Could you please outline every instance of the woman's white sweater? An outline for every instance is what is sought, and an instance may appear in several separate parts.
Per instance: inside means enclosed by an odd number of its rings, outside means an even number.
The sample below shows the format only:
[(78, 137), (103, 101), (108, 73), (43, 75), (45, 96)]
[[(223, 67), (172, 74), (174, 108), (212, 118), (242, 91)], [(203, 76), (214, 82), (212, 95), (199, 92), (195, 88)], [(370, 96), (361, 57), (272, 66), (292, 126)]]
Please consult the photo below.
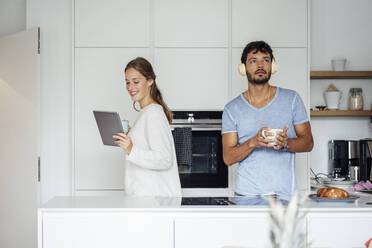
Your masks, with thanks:
[(157, 104), (150, 104), (141, 110), (139, 115), (134, 125), (128, 134), (131, 137), (133, 144), (130, 154), (126, 156), (125, 173), (125, 190), (126, 194), (136, 196), (181, 196), (181, 189), (176, 156), (173, 138), (168, 121), (161, 105)]

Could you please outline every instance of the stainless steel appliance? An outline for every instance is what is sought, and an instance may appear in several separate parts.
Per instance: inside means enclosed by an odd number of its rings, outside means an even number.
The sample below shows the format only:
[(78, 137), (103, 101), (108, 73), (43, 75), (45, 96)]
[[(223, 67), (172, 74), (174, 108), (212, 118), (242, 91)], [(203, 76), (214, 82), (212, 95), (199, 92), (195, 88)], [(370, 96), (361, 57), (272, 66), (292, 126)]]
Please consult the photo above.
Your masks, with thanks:
[(371, 171), (372, 163), (372, 139), (363, 139), (361, 140), (360, 141), (360, 180), (367, 181), (365, 180), (370, 180), (372, 183), (372, 169)]
[(360, 165), (360, 142), (357, 140), (332, 140), (328, 142), (329, 152), (328, 173), (334, 178), (349, 178), (350, 176), (349, 166), (351, 167)]
[[(182, 151), (180, 152), (186, 153), (190, 152), (192, 157), (190, 163), (186, 165), (178, 163), (181, 185), (184, 188), (228, 188), (228, 169), (226, 165), (223, 161), (222, 152), (222, 138), (221, 134), (222, 116), (222, 111), (173, 111), (174, 116), (171, 126), (173, 136), (176, 137), (175, 132), (177, 128), (191, 129), (191, 146), (185, 146), (181, 149), (191, 149), (191, 151)], [(189, 137), (185, 136), (185, 142), (189, 141)], [(177, 159), (179, 162), (179, 153), (177, 153)], [(176, 143), (176, 151), (178, 149)]]

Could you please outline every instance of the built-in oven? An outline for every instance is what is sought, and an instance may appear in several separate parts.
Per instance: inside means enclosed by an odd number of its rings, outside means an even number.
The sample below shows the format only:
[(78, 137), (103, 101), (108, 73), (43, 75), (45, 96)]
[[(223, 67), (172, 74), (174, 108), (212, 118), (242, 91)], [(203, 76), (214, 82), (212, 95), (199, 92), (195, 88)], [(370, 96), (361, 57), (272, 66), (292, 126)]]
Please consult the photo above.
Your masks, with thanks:
[[(175, 142), (180, 179), (182, 188), (228, 188), (228, 169), (226, 165), (223, 161), (222, 152), (222, 138), (221, 134), (222, 116), (222, 111), (173, 111), (174, 116), (171, 126), (172, 131)], [(187, 156), (181, 160), (186, 162), (180, 162), (180, 156)]]

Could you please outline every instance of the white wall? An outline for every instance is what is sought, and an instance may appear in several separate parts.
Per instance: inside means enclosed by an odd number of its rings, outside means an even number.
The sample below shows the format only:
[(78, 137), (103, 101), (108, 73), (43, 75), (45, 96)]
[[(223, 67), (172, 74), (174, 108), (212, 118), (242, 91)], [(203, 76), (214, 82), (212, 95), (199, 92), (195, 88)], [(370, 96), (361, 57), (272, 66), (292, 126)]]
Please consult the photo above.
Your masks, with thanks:
[(20, 31), (25, 30), (26, 26), (26, 0), (0, 0), (0, 37)]
[[(335, 57), (342, 56), (347, 59), (346, 70), (372, 70), (372, 48), (371, 44), (372, 36), (372, 1), (368, 0), (360, 0), (356, 1), (344, 0), (312, 0), (311, 3), (311, 70), (332, 70), (331, 63), (331, 59)], [(327, 172), (328, 154), (328, 141), (332, 139), (356, 139), (372, 137), (371, 121), (370, 117), (313, 117), (311, 121), (312, 129), (315, 142), (314, 148), (310, 155), (310, 166), (317, 172)], [(364, 109), (372, 109), (372, 80), (354, 80), (344, 79), (342, 80), (311, 80), (311, 107), (318, 105), (325, 105), (323, 94), (329, 84), (333, 83), (343, 94), (340, 105), (340, 109), (347, 109), (348, 92), (351, 87), (359, 87), (363, 89), (364, 103)]]

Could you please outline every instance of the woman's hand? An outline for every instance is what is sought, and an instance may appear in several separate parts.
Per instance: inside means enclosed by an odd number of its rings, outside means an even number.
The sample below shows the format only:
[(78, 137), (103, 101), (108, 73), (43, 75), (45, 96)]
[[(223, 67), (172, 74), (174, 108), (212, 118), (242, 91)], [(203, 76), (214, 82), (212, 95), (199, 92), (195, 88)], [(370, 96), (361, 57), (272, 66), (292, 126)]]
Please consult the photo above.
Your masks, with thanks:
[(119, 133), (115, 135), (113, 135), (114, 140), (115, 139), (117, 140), (113, 143), (117, 144), (120, 147), (129, 155), (132, 149), (133, 145), (131, 138), (127, 135), (123, 133)]

